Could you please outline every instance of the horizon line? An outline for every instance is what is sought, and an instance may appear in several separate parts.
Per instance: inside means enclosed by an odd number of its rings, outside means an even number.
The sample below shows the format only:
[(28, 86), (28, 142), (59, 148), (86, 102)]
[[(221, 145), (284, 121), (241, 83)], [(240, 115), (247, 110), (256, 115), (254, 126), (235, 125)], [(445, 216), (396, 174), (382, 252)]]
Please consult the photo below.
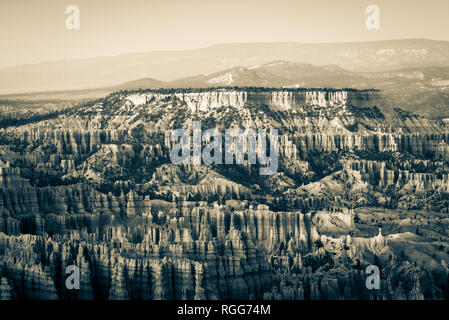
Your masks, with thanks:
[(92, 59), (112, 58), (129, 55), (133, 55), (155, 53), (192, 51), (205, 49), (219, 46), (245, 44), (251, 45), (272, 44), (290, 44), (313, 45), (324, 45), (347, 44), (377, 43), (399, 41), (421, 41), (444, 42), (449, 43), (449, 40), (438, 40), (426, 38), (402, 38), (398, 39), (372, 40), (363, 41), (329, 42), (305, 42), (291, 41), (269, 42), (263, 42), (259, 41), (255, 42), (249, 42), (245, 41), (237, 42), (230, 42), (216, 43), (205, 46), (187, 49), (161, 49), (145, 51), (128, 52), (99, 56), (92, 56), (80, 58), (72, 58), (49, 60), (43, 60), (38, 62), (4, 66), (0, 67), (0, 70), (11, 68), (23, 67), (36, 65), (50, 63), (58, 63), (70, 61), (80, 61)]

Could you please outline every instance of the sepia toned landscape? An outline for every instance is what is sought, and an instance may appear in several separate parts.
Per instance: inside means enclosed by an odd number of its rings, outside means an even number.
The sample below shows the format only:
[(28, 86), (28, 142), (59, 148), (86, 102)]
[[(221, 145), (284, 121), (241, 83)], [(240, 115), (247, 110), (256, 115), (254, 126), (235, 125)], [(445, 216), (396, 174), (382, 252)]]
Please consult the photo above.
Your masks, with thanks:
[[(155, 51), (90, 58), (61, 60), (1, 67), (0, 75), (0, 300), (447, 300), (449, 294), (449, 41), (410, 38), (401, 40), (311, 43), (293, 42), (246, 42), (217, 44), (196, 49)], [(274, 174), (260, 174), (263, 163), (250, 160), (250, 140), (243, 145), (242, 161), (238, 162), (238, 146), (230, 148), (232, 164), (218, 159), (216, 148), (210, 154), (215, 163), (204, 161), (205, 153), (210, 151), (203, 131), (213, 129), (224, 136), (227, 129), (277, 130), (276, 145), (270, 140), (270, 164), (276, 161)], [(174, 131), (183, 129), (193, 137), (191, 158), (195, 157), (194, 123), (200, 123), (204, 135), (199, 138), (200, 162), (173, 163)], [(380, 287), (369, 287), (367, 267), (374, 266), (380, 271)], [(68, 270), (79, 270), (79, 282), (74, 288), (67, 285)], [(225, 142), (214, 137), (215, 146), (227, 146)]]

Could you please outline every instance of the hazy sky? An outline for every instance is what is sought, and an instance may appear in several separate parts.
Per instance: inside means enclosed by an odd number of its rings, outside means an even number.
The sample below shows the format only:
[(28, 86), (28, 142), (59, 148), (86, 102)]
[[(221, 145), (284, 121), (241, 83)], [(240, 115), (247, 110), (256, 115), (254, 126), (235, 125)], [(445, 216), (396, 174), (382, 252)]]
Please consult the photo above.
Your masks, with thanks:
[[(449, 40), (449, 0), (250, 0), (64, 0), (0, 0), (0, 66), (14, 65), (61, 59), (91, 57), (157, 50), (189, 49), (227, 42), (335, 42), (364, 41), (409, 38), (426, 38), (438, 40)], [(365, 27), (366, 7), (372, 4), (380, 6), (380, 30), (369, 30)], [(73, 3), (80, 8), (80, 30), (68, 30), (65, 25), (66, 15), (65, 8)]]

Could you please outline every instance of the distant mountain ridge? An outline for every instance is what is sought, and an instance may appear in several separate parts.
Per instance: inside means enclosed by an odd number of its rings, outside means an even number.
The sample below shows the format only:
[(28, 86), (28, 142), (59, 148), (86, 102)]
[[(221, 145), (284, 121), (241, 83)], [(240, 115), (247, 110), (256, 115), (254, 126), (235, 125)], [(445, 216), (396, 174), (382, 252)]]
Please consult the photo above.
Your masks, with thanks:
[(148, 78), (170, 81), (202, 74), (210, 74), (240, 66), (251, 66), (281, 60), (311, 64), (319, 66), (334, 65), (352, 72), (370, 72), (387, 71), (404, 68), (438, 66), (449, 66), (449, 42), (420, 39), (411, 39), (407, 40), (397, 40), (351, 43), (239, 43), (221, 44), (199, 49), (179, 51), (156, 51), (145, 53), (126, 54), (117, 56), (73, 60), (45, 62), (37, 64), (0, 68), (0, 94), (39, 91), (70, 90), (91, 88), (110, 87), (135, 79)]
[(382, 90), (391, 100), (394, 106), (403, 108), (415, 113), (421, 114), (434, 119), (445, 118), (449, 117), (449, 67), (414, 67), (382, 72), (357, 72), (346, 70), (336, 65), (316, 66), (301, 62), (273, 61), (269, 63), (243, 67), (236, 67), (210, 74), (206, 74), (190, 77), (168, 82), (158, 82), (151, 79), (142, 79), (114, 87), (123, 90), (154, 88), (202, 88), (227, 86), (250, 87), (307, 88), (342, 88), (365, 89), (373, 88)]
[(148, 78), (142, 78), (111, 87), (111, 89), (130, 90), (150, 88), (198, 88), (224, 86), (236, 86), (243, 87), (247, 86), (262, 87), (331, 88), (349, 88), (362, 89), (375, 88), (385, 90), (397, 90), (402, 83), (405, 87), (413, 86), (444, 87), (449, 86), (449, 67), (416, 67), (400, 69), (383, 72), (353, 72), (334, 65), (317, 66), (301, 62), (283, 61), (279, 60), (261, 64), (246, 66), (239, 66), (209, 74), (197, 75), (166, 82)]
[(278, 60), (266, 63), (246, 66), (238, 66), (228, 69), (208, 74), (197, 75), (170, 81), (162, 81), (151, 78), (141, 78), (113, 86), (93, 89), (83, 90), (20, 94), (3, 96), (0, 98), (15, 100), (19, 99), (32, 100), (53, 99), (77, 101), (101, 97), (116, 91), (129, 90), (170, 88), (199, 88), (222, 87), (264, 87), (287, 88), (327, 88), (378, 89), (383, 91), (392, 101), (392, 106), (397, 107), (435, 119), (449, 118), (449, 67), (417, 67), (405, 68), (382, 72), (360, 72), (350, 71), (335, 65), (316, 66), (308, 63)]
[[(364, 77), (355, 72), (351, 72), (338, 67), (327, 66), (321, 67), (306, 63), (300, 62), (294, 62), (278, 60), (267, 63), (244, 67), (239, 66), (219, 72), (176, 80), (169, 83), (170, 87), (196, 87), (219, 86), (258, 86), (267, 87), (271, 86), (276, 87), (328, 87), (332, 88), (355, 87), (363, 81)], [(361, 87), (368, 87), (362, 85)]]

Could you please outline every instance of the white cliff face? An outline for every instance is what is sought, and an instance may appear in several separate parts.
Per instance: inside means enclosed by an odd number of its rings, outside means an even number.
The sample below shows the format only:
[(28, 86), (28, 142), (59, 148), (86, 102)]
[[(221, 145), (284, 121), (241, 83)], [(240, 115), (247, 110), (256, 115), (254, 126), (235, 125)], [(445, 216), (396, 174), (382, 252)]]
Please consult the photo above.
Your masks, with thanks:
[(137, 106), (140, 105), (145, 104), (152, 95), (148, 94), (133, 94), (127, 96), (126, 99), (133, 103), (133, 104)]
[(271, 104), (274, 106), (280, 107), (284, 109), (291, 109), (294, 105), (294, 97), (292, 92), (282, 91), (273, 91), (271, 95)]
[[(345, 91), (328, 92), (320, 91), (307, 91), (305, 94), (305, 104), (309, 106), (331, 107), (334, 106), (345, 106), (347, 102), (348, 98), (348, 93)], [(295, 100), (295, 93), (286, 91), (274, 91), (271, 95), (271, 105), (285, 109), (291, 109), (298, 104)], [(299, 93), (300, 96), (305, 93)]]
[(341, 105), (345, 105), (347, 101), (348, 96), (346, 91), (327, 92), (321, 91), (306, 91), (306, 105), (318, 106), (323, 107)]
[[(306, 105), (311, 106), (329, 107), (336, 106), (345, 106), (347, 102), (348, 98), (348, 93), (345, 91), (328, 92), (315, 90), (305, 92), (305, 103)], [(295, 100), (295, 93), (286, 91), (274, 91), (271, 95), (271, 105), (285, 109), (291, 109), (298, 104)], [(300, 95), (304, 94), (304, 93), (298, 93)]]
[[(280, 90), (265, 94), (265, 101), (268, 105), (286, 110), (294, 109), (299, 104), (303, 104), (297, 101), (305, 101), (305, 105), (310, 106), (330, 107), (337, 106), (345, 106), (348, 99), (348, 93), (344, 91), (328, 92), (315, 90), (298, 93)], [(205, 111), (223, 106), (231, 106), (237, 108), (243, 108), (246, 103), (252, 104), (248, 99), (248, 92), (242, 91), (234, 91), (210, 90), (212, 91), (201, 92), (175, 93), (174, 96), (186, 104), (193, 112), (198, 111)], [(125, 99), (136, 106), (144, 104), (151, 100), (154, 96), (162, 99), (168, 96), (173, 96), (168, 94), (147, 93), (143, 94), (130, 94)]]
[[(174, 96), (181, 101), (187, 104), (192, 112), (199, 111), (205, 111), (223, 106), (232, 106), (238, 108), (242, 108), (245, 104), (247, 100), (247, 93), (242, 91), (209, 91), (205, 92), (175, 93)], [(136, 107), (146, 103), (154, 97), (162, 99), (172, 95), (164, 94), (156, 94), (148, 93), (146, 94), (132, 94), (127, 96), (126, 100), (133, 103)]]
[(193, 111), (205, 111), (223, 106), (232, 106), (238, 108), (243, 108), (243, 107), (247, 101), (247, 92), (227, 91), (208, 91), (210, 92), (190, 93), (176, 93), (175, 96), (182, 101), (186, 103), (189, 108)]

